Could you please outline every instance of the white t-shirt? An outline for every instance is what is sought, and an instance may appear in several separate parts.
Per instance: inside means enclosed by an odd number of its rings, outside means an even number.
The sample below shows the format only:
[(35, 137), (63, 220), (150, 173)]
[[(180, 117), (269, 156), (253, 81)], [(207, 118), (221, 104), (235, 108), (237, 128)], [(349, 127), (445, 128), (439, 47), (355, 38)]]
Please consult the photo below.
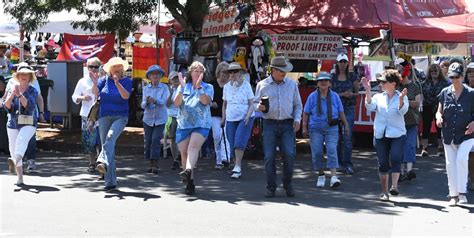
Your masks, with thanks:
[[(239, 87), (233, 86), (231, 82), (225, 84), (223, 91), (223, 100), (227, 101), (226, 114), (226, 121), (240, 121), (245, 119), (247, 112), (249, 107), (248, 100), (254, 100), (254, 94), (251, 87), (249, 83), (244, 81)], [(251, 114), (254, 116), (254, 113)]]

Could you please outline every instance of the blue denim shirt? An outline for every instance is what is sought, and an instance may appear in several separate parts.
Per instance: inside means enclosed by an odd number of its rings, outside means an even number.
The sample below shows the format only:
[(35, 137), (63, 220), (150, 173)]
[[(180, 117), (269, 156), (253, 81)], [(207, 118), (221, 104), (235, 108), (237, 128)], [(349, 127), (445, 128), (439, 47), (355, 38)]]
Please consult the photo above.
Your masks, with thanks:
[[(210, 104), (204, 106), (199, 100), (200, 90), (194, 89), (191, 83), (187, 83), (184, 88), (183, 97), (183, 101), (179, 108), (177, 119), (178, 127), (180, 129), (203, 128), (211, 129), (211, 119)], [(203, 92), (211, 98), (212, 101), (214, 92), (213, 86), (204, 82), (201, 83)], [(177, 91), (181, 91), (181, 86), (179, 86)]]
[[(37, 90), (33, 86), (29, 86), (27, 90), (23, 94), (28, 102), (26, 109), (22, 105), (20, 109), (22, 115), (33, 115), (33, 126), (37, 127), (38, 119), (38, 114), (34, 112), (36, 111), (37, 102), (36, 97), (37, 99), (38, 94)], [(7, 123), (7, 128), (14, 129), (21, 129), (24, 125), (17, 124), (17, 120), (19, 112), (19, 97), (14, 97), (11, 104), (11, 108), (8, 111), (9, 115)], [(3, 106), (5, 109), (7, 107)]]
[(405, 95), (403, 99), (404, 104), (399, 110), (399, 98), (400, 92), (396, 91), (395, 94), (389, 102), (387, 92), (378, 93), (373, 96), (370, 105), (366, 101), (365, 105), (368, 111), (375, 111), (376, 113), (374, 124), (374, 135), (376, 139), (380, 139), (384, 137), (389, 138), (397, 138), (406, 135), (406, 130), (405, 125), (404, 116), (408, 110), (409, 102)]
[(443, 116), (442, 114), (443, 124), (442, 129), (443, 141), (445, 144), (449, 144), (453, 143), (457, 145), (468, 139), (474, 138), (474, 133), (469, 135), (465, 135), (468, 124), (474, 120), (474, 89), (467, 86), (463, 85), (464, 88), (457, 102), (455, 99), (452, 86), (447, 87), (442, 90), (438, 97), (439, 101), (443, 108)]
[[(167, 86), (162, 83), (158, 83), (156, 87), (153, 87), (151, 83), (148, 83), (143, 89), (141, 106), (144, 110), (143, 121), (145, 124), (151, 127), (165, 124), (167, 120), (167, 110), (166, 103), (169, 95), (169, 91)], [(156, 102), (153, 104), (147, 104), (147, 97), (153, 98)]]
[[(317, 90), (310, 94), (304, 106), (304, 112), (309, 114), (308, 128), (311, 129), (321, 128), (321, 126), (328, 126), (327, 115), (327, 97), (321, 97), (321, 107), (322, 113), (319, 113), (317, 103), (318, 98), (319, 90)], [(330, 95), (331, 99), (332, 108), (332, 112), (331, 119), (339, 119), (339, 112), (345, 112), (340, 98), (336, 92), (329, 90)]]
[[(173, 103), (168, 107), (167, 112), (168, 116), (170, 116), (176, 118), (178, 114), (179, 110), (180, 109), (173, 104), (175, 103)], [(172, 90), (174, 89), (170, 88), (171, 94), (172, 92), (171, 98), (173, 99), (175, 98), (178, 91), (176, 90), (178, 89)]]

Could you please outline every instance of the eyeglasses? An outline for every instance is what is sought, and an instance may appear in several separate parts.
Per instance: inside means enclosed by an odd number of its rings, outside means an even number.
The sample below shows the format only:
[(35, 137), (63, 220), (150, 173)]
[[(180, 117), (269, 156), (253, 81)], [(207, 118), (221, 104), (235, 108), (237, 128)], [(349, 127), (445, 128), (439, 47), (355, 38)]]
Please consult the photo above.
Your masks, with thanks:
[(235, 74), (239, 72), (239, 70), (231, 70), (226, 72), (228, 72), (228, 74)]
[(99, 66), (93, 65), (89, 65), (88, 68), (93, 69), (98, 69), (101, 67)]

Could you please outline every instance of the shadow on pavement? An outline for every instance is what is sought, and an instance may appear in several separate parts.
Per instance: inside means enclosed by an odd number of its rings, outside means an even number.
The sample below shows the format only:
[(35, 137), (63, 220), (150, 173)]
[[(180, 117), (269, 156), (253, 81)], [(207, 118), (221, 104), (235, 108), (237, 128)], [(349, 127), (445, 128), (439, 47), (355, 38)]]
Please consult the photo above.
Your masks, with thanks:
[(13, 190), (16, 192), (24, 191), (38, 194), (42, 192), (57, 192), (61, 190), (57, 188), (49, 186), (35, 185), (24, 184), (18, 186)]
[[(195, 172), (196, 195), (187, 197), (184, 193), (184, 185), (179, 181), (178, 172), (170, 169), (172, 159), (163, 159), (158, 162), (160, 167), (158, 175), (146, 173), (148, 162), (143, 160), (142, 155), (132, 156), (119, 156), (117, 162), (118, 190), (105, 192), (104, 198), (117, 198), (121, 200), (131, 197), (141, 198), (145, 201), (160, 198), (157, 192), (171, 194), (183, 198), (188, 202), (193, 202), (198, 200), (212, 202), (226, 202), (237, 206), (241, 203), (260, 205), (267, 203), (282, 203), (294, 206), (306, 205), (341, 210), (348, 212), (358, 212), (362, 211), (377, 214), (399, 214), (393, 207), (418, 207), (443, 211), (443, 207), (427, 203), (421, 203), (419, 199), (425, 199), (439, 201), (447, 201), (446, 196), (448, 192), (444, 161), (443, 157), (419, 157), (415, 166), (417, 175), (415, 180), (400, 183), (400, 197), (413, 199), (413, 202), (397, 202), (397, 197), (390, 197), (396, 202), (390, 203), (385, 203), (378, 200), (381, 191), (378, 177), (376, 157), (372, 150), (355, 150), (353, 162), (355, 166), (355, 176), (340, 174), (342, 185), (336, 189), (329, 188), (328, 180), (325, 188), (315, 188), (316, 176), (312, 169), (311, 159), (308, 154), (298, 155), (294, 166), (295, 170), (293, 184), (296, 194), (296, 198), (287, 198), (280, 183), (275, 198), (264, 198), (266, 179), (262, 160), (243, 160), (243, 176), (238, 180), (232, 180), (227, 170), (214, 170), (215, 161), (204, 159), (199, 160)], [(57, 185), (65, 189), (83, 189), (90, 192), (103, 191), (104, 182), (97, 180), (99, 174), (90, 174), (86, 172), (88, 163), (86, 157), (54, 153), (39, 154), (37, 173), (26, 173), (25, 182), (35, 181), (35, 177), (67, 177), (66, 183)], [(7, 173), (6, 156), (0, 156), (0, 168), (2, 173)], [(277, 163), (277, 179), (281, 179), (281, 163)], [(56, 189), (57, 188), (44, 186), (43, 191), (50, 191), (46, 188)], [(474, 202), (474, 197), (470, 194), (467, 199)], [(40, 187), (36, 190), (41, 192)]]

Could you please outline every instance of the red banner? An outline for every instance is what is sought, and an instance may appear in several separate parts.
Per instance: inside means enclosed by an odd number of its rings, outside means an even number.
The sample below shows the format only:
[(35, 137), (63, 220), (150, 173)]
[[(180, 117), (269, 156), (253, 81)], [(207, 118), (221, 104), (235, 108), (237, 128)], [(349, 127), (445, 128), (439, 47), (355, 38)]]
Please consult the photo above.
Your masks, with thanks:
[(402, 5), (406, 16), (409, 17), (425, 18), (430, 17), (442, 17), (454, 15), (463, 14), (466, 12), (466, 5), (464, 0), (402, 0)]
[[(133, 67), (132, 77), (138, 77), (143, 79), (147, 78), (145, 74), (149, 66), (156, 64), (156, 48), (148, 47), (141, 47), (133, 46), (133, 64), (132, 69)], [(166, 49), (160, 48), (158, 53), (160, 57), (159, 64), (162, 69), (168, 74), (168, 54), (165, 54)], [(163, 77), (162, 82), (168, 82), (167, 77)]]
[(64, 42), (58, 55), (57, 60), (84, 61), (88, 59), (94, 57), (98, 57), (105, 64), (113, 55), (114, 48), (115, 38), (114, 34), (87, 35), (75, 35), (64, 33)]

